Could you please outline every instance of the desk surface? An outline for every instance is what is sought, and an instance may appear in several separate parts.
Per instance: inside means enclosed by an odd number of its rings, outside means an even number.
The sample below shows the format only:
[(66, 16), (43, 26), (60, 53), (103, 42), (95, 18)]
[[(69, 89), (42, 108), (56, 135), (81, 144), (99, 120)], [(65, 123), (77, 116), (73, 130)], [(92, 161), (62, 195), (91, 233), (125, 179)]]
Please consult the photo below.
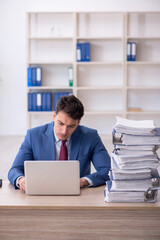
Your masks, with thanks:
[(136, 209), (134, 208), (143, 209), (148, 209), (155, 210), (160, 207), (160, 197), (158, 196), (156, 203), (108, 203), (104, 202), (104, 190), (105, 186), (102, 186), (94, 188), (87, 188), (81, 189), (81, 194), (78, 196), (29, 196), (19, 190), (15, 190), (11, 184), (7, 181), (4, 181), (2, 187), (0, 190), (0, 209), (21, 209), (19, 208), (26, 209), (30, 209), (34, 208), (39, 209), (86, 209), (84, 208), (91, 209), (103, 209), (101, 208), (108, 209), (106, 208), (113, 209)]

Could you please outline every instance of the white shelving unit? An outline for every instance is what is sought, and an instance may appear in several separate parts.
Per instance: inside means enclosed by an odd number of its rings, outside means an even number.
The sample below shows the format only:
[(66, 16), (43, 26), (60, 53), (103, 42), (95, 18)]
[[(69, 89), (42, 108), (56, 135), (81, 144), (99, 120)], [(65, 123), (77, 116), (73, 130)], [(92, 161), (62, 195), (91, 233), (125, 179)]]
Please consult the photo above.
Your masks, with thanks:
[[(134, 13), (108, 12), (97, 13), (95, 12), (46, 13), (38, 12), (27, 13), (28, 23), (28, 33), (27, 37), (28, 45), (28, 53), (27, 66), (37, 65), (42, 67), (42, 87), (28, 87), (28, 92), (38, 91), (42, 92), (49, 91), (53, 93), (57, 91), (71, 91), (81, 100), (85, 108), (85, 114), (81, 123), (90, 127), (96, 128), (104, 141), (107, 136), (111, 134), (113, 126), (116, 120), (116, 115), (134, 119), (153, 119), (156, 123), (160, 125), (160, 80), (160, 56), (159, 52), (160, 46), (160, 13), (132, 12)], [(52, 121), (52, 112), (28, 112), (28, 128), (33, 127), (48, 122)], [(91, 62), (76, 62), (76, 44), (82, 42), (90, 42), (91, 50)], [(135, 62), (127, 62), (126, 57), (126, 46), (128, 41), (132, 41), (137, 42), (137, 58)], [(68, 78), (68, 67), (73, 67), (74, 77), (74, 82), (73, 87), (69, 87)]]
[(126, 29), (126, 41), (133, 41), (137, 43), (137, 53), (136, 62), (126, 62), (126, 100), (127, 104), (126, 109), (126, 117), (128, 118), (141, 120), (142, 119), (153, 119), (158, 126), (160, 126), (160, 106), (158, 103), (160, 100), (160, 56), (159, 52), (160, 46), (160, 12), (154, 13), (150, 12), (140, 13), (132, 12), (134, 13), (126, 13), (127, 26)]

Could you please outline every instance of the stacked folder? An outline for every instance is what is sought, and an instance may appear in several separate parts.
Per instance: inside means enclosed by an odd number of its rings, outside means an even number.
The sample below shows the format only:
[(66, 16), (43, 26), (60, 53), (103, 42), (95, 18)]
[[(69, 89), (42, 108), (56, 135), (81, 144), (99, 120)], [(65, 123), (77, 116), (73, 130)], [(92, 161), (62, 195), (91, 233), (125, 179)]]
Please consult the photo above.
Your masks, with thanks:
[(158, 171), (159, 159), (157, 151), (160, 146), (160, 129), (155, 126), (154, 122), (150, 120), (136, 121), (121, 118), (117, 116), (117, 121), (115, 126), (113, 128), (113, 139), (114, 149), (112, 153), (111, 162), (110, 181), (107, 181), (105, 191), (105, 202), (155, 202), (156, 200), (157, 193), (160, 188), (160, 179)]

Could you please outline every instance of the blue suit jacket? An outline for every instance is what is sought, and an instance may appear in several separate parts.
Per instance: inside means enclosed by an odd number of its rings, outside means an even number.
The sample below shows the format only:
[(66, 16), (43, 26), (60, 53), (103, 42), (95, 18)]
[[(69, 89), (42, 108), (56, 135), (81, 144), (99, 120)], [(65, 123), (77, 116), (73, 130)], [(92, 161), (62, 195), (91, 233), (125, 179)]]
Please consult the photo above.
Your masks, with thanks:
[[(78, 160), (80, 163), (80, 178), (85, 176), (91, 179), (93, 183), (93, 186), (103, 185), (108, 179), (109, 181), (108, 173), (110, 169), (110, 158), (96, 130), (85, 127), (79, 125), (73, 133), (71, 137), (69, 157), (69, 160)], [(50, 122), (52, 123), (48, 124), (28, 130), (26, 135), (24, 141), (21, 146), (18, 153), (8, 174), (8, 178), (12, 184), (16, 187), (16, 181), (17, 177), (24, 175), (24, 161), (29, 160), (56, 160), (53, 128), (54, 122)], [(91, 164), (91, 160), (97, 172), (90, 174)]]

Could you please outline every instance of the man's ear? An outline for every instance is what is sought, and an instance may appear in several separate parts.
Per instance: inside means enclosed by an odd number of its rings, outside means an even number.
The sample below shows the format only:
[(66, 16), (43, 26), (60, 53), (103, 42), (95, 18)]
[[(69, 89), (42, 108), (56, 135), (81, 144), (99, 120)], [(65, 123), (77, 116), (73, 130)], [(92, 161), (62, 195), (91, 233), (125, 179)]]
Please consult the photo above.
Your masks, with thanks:
[(53, 121), (55, 121), (56, 116), (56, 112), (54, 110), (53, 115)]

